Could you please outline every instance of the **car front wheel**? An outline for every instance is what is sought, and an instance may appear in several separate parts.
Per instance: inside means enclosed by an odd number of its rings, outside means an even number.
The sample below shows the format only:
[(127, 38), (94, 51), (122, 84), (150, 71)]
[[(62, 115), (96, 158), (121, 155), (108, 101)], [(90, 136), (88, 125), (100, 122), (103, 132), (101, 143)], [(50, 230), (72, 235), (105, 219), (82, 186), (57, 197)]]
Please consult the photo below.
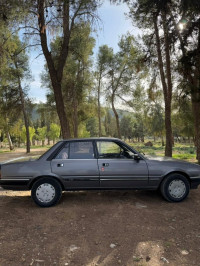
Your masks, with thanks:
[(176, 173), (178, 174), (172, 174), (166, 177), (163, 181), (160, 188), (162, 194), (165, 199), (170, 202), (178, 202), (182, 201), (188, 196), (190, 188), (190, 185), (188, 179), (184, 176), (180, 174)]
[(32, 188), (31, 193), (32, 198), (36, 204), (42, 207), (50, 207), (56, 204), (60, 200), (62, 193), (62, 189), (60, 183), (56, 180), (52, 178), (45, 177), (40, 179), (34, 183)]

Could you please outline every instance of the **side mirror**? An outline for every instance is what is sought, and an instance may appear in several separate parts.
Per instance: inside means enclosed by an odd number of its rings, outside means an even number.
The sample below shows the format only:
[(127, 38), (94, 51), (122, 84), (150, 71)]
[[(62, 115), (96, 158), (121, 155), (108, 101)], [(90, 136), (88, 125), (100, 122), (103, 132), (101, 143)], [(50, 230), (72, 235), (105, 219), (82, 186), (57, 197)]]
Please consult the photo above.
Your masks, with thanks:
[(134, 154), (134, 160), (140, 160), (141, 159), (139, 155), (138, 154)]

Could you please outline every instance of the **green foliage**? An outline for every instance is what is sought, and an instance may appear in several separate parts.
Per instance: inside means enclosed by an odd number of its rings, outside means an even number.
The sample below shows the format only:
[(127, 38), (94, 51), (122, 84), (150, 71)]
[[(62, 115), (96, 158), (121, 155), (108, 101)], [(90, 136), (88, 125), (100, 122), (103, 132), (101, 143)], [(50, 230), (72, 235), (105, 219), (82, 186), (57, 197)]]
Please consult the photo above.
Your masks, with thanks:
[(86, 125), (82, 123), (81, 125), (80, 123), (79, 130), (78, 136), (81, 138), (86, 138), (90, 137), (90, 133), (88, 130), (87, 132)]
[[(26, 140), (26, 129), (24, 125), (22, 127), (20, 138), (21, 137), (22, 142), (24, 142), (25, 144)], [(32, 140), (35, 135), (35, 128), (29, 126), (29, 130), (30, 140), (32, 143)]]
[(47, 136), (47, 128), (45, 125), (44, 127), (38, 128), (37, 129), (37, 139), (41, 141), (44, 141)]
[(156, 103), (149, 106), (147, 115), (145, 120), (147, 128), (148, 126), (149, 135), (158, 136), (160, 137), (164, 135), (164, 111), (161, 105), (157, 103)]
[(130, 116), (124, 116), (121, 118), (120, 125), (121, 132), (122, 136), (126, 139), (129, 139), (134, 137), (134, 121), (133, 116), (129, 115)]
[(55, 124), (56, 123), (51, 123), (50, 126), (50, 131), (48, 133), (48, 137), (51, 138), (49, 139), (54, 141), (59, 138), (60, 134), (60, 130), (61, 130), (59, 125)]
[(96, 117), (91, 117), (87, 119), (86, 124), (86, 129), (89, 133), (90, 131), (90, 136), (93, 137), (97, 137), (98, 135), (98, 121)]

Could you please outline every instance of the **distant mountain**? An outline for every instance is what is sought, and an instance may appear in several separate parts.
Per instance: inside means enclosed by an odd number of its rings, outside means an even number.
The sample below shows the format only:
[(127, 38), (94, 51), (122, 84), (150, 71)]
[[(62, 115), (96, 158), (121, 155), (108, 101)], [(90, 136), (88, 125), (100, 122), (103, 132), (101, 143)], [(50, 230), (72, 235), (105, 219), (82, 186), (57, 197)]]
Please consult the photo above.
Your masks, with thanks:
[[(39, 111), (37, 111), (40, 106), (40, 104), (34, 104), (33, 109), (32, 107), (32, 112), (31, 117), (32, 115), (32, 121), (34, 122), (38, 120), (39, 118), (40, 120), (40, 116), (38, 112)], [(133, 112), (128, 111), (120, 109), (116, 109), (120, 119), (124, 116), (131, 115), (133, 115)], [(112, 109), (110, 107), (108, 110), (112, 117), (114, 117), (114, 113)]]

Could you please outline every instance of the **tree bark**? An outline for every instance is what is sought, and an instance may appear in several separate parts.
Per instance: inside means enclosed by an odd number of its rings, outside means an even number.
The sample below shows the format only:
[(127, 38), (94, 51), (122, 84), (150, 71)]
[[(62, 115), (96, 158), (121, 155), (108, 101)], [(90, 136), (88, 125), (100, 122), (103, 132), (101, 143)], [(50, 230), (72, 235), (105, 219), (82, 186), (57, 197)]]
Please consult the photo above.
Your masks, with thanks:
[[(190, 67), (192, 66), (188, 64), (187, 60), (183, 60), (182, 63), (184, 78), (187, 80), (188, 84), (191, 89), (191, 94), (192, 110), (194, 118), (194, 124), (195, 136), (193, 139), (194, 142), (196, 147), (196, 157), (198, 161), (199, 165), (200, 163), (200, 25), (199, 23), (198, 36), (198, 45), (197, 50), (198, 52), (196, 58), (197, 63), (196, 67), (196, 71)], [(181, 35), (178, 29), (173, 15), (172, 12), (170, 13), (175, 30), (179, 40), (183, 58), (187, 57), (187, 50), (185, 44)]]
[(121, 139), (121, 135), (119, 121), (119, 117), (114, 105), (114, 92), (111, 97), (112, 110), (113, 110), (115, 117), (116, 121), (117, 129), (118, 138)]
[[(26, 112), (25, 103), (24, 94), (21, 84), (21, 80), (19, 76), (19, 75), (17, 76), (18, 80), (18, 85), (20, 97), (21, 104), (24, 120), (26, 132), (26, 153), (30, 153), (30, 137), (29, 128), (28, 117)], [(18, 69), (18, 66), (16, 62), (14, 62), (15, 64), (15, 68)]]
[(78, 138), (78, 104), (76, 86), (75, 86), (73, 90), (73, 110), (74, 108), (73, 112), (74, 110), (73, 115), (73, 120), (74, 136), (76, 138)]
[(101, 122), (101, 106), (100, 102), (101, 90), (101, 84), (102, 72), (101, 69), (99, 74), (98, 89), (98, 97), (97, 95), (98, 101), (98, 116), (99, 132), (99, 137), (103, 136), (102, 135)]
[(12, 150), (14, 150), (14, 148), (10, 135), (8, 131), (6, 133), (9, 145), (9, 149)]
[(44, 11), (44, 6), (45, 0), (38, 0), (38, 23), (40, 31), (40, 37), (42, 49), (46, 60), (50, 76), (55, 98), (56, 106), (57, 111), (60, 122), (62, 135), (63, 138), (70, 138), (71, 136), (69, 122), (66, 115), (61, 86), (64, 66), (68, 55), (69, 45), (70, 34), (69, 23), (69, 5), (68, 1), (64, 1), (63, 10), (63, 27), (64, 35), (63, 42), (58, 66), (56, 70), (53, 59), (51, 53), (48, 48), (47, 41), (46, 29)]
[[(156, 38), (156, 45), (158, 57), (158, 61), (161, 80), (163, 89), (165, 105), (165, 123), (166, 137), (165, 156), (173, 157), (172, 156), (172, 137), (171, 116), (171, 108), (172, 88), (171, 77), (170, 60), (169, 49), (168, 36), (168, 32), (165, 25), (166, 21), (164, 21), (163, 27), (164, 31), (165, 43), (165, 52), (167, 68), (167, 77), (168, 85), (166, 82), (164, 70), (164, 66), (162, 56), (161, 50), (161, 46), (157, 21), (157, 14), (155, 14), (154, 17), (154, 26)], [(162, 18), (165, 19), (165, 17)]]
[(196, 158), (199, 164), (200, 164), (200, 91), (198, 91), (194, 94), (192, 94), (192, 109), (194, 118), (195, 136), (196, 155)]

